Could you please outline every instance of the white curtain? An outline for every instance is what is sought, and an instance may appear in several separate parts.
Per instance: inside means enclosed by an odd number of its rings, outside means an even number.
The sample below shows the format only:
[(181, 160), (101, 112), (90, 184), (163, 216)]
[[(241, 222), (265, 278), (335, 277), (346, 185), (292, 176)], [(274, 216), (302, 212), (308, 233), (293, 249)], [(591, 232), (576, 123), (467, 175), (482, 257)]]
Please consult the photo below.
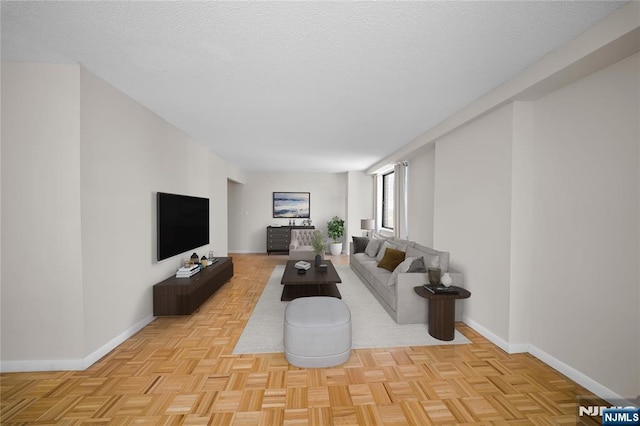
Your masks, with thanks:
[(377, 174), (373, 176), (374, 182), (373, 180), (374, 202), (374, 217), (373, 217), (375, 225), (374, 233), (380, 229), (382, 220), (381, 215), (381, 206), (382, 202), (381, 195), (381, 175)]
[(394, 165), (394, 180), (395, 184), (394, 191), (394, 234), (396, 238), (404, 239), (408, 239), (407, 212), (407, 190), (408, 168), (408, 162), (404, 161)]

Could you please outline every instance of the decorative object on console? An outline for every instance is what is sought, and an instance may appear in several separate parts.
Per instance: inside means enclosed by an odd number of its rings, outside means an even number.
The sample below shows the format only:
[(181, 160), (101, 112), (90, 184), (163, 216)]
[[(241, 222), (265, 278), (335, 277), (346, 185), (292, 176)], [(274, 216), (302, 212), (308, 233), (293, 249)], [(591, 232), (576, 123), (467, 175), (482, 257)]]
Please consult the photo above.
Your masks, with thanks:
[(372, 219), (361, 219), (361, 229), (365, 231), (365, 235), (370, 238), (370, 232), (374, 230), (375, 228), (375, 221)]
[(428, 279), (430, 284), (434, 286), (440, 284), (441, 278), (441, 269), (439, 268), (428, 268)]
[(441, 278), (441, 283), (446, 287), (450, 287), (453, 281), (451, 276), (450, 276), (448, 272), (446, 273), (444, 273)]
[(194, 275), (199, 272), (200, 272), (201, 268), (200, 264), (197, 263), (192, 265), (179, 268), (176, 273), (176, 278), (188, 278)]
[(200, 264), (199, 257), (195, 252), (191, 255), (190, 259), (193, 265), (194, 264)]
[(201, 260), (200, 261), (200, 262), (202, 266), (203, 267), (207, 267), (208, 265), (208, 261), (206, 257), (207, 256), (202, 256)]
[(291, 219), (300, 218), (310, 218), (310, 192), (273, 192), (273, 218), (287, 218)]
[(327, 234), (333, 241), (330, 245), (330, 251), (332, 255), (340, 255), (342, 251), (342, 242), (338, 241), (344, 234), (344, 220), (340, 219), (338, 216), (334, 216), (327, 224)]

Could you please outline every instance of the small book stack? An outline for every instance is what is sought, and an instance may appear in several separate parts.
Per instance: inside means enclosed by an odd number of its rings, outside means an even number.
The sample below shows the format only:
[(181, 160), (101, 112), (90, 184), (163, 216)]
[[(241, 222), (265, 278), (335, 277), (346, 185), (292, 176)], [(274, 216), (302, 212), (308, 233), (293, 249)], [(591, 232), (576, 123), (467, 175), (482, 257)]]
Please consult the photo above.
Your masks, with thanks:
[(201, 264), (194, 264), (194, 265), (186, 267), (182, 267), (177, 270), (176, 274), (176, 278), (186, 278), (190, 277), (199, 272), (201, 268)]
[(311, 268), (311, 264), (309, 262), (303, 261), (298, 261), (294, 266), (296, 269), (307, 270)]
[(424, 284), (423, 287), (428, 291), (434, 294), (456, 294), (458, 293), (456, 289), (455, 288), (447, 287), (441, 284), (436, 285)]

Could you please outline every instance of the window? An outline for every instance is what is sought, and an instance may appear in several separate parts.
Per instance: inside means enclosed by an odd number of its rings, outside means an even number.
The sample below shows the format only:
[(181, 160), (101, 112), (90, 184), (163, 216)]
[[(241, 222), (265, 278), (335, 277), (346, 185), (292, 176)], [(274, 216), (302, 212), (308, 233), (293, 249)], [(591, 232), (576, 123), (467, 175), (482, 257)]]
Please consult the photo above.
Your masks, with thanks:
[(394, 229), (394, 172), (392, 171), (382, 176), (382, 228)]

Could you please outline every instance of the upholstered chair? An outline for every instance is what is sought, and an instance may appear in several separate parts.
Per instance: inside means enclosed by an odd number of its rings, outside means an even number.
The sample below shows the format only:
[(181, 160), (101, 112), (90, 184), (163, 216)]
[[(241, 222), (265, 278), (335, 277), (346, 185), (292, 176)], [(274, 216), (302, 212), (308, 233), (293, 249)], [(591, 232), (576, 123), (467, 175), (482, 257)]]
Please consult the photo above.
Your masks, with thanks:
[[(315, 254), (311, 243), (315, 229), (292, 229), (290, 238), (289, 255), (289, 260), (304, 260), (313, 261), (315, 257)], [(320, 255), (324, 260), (324, 252)]]

